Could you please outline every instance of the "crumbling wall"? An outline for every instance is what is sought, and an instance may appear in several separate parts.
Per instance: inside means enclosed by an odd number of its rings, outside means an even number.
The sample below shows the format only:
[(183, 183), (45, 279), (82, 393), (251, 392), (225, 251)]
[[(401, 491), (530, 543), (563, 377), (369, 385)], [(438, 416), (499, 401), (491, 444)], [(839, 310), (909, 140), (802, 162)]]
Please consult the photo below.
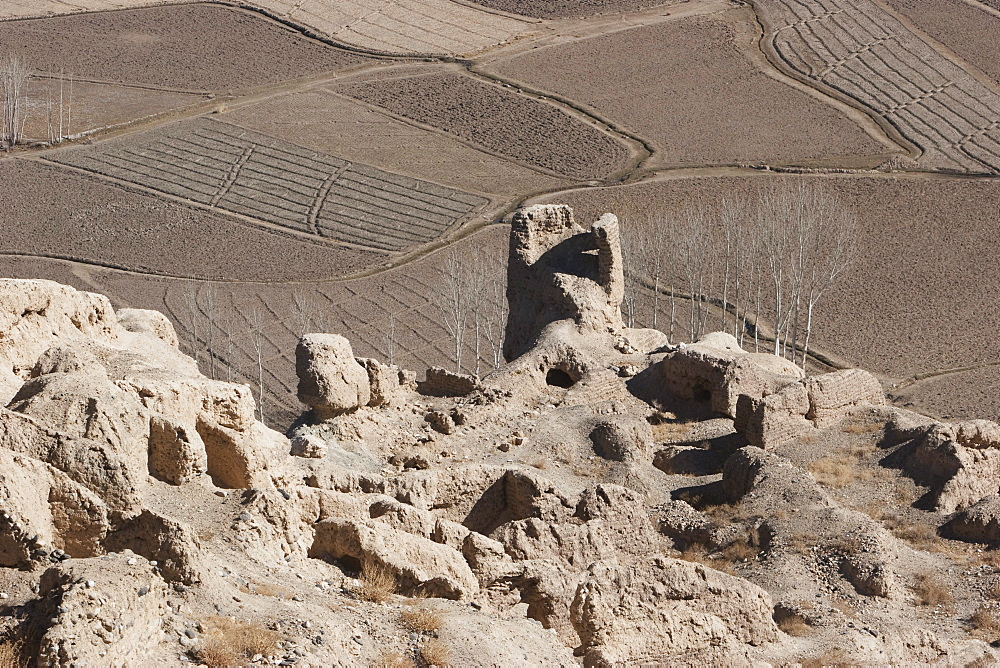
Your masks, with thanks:
[(536, 205), (518, 211), (513, 215), (508, 270), (507, 298), (510, 306), (504, 348), (505, 359), (511, 361), (527, 352), (545, 327), (558, 320), (573, 320), (582, 330), (618, 332), (623, 328), (620, 306), (624, 293), (624, 281), (618, 219), (611, 214), (605, 214), (587, 230), (576, 224), (571, 209), (565, 205)]

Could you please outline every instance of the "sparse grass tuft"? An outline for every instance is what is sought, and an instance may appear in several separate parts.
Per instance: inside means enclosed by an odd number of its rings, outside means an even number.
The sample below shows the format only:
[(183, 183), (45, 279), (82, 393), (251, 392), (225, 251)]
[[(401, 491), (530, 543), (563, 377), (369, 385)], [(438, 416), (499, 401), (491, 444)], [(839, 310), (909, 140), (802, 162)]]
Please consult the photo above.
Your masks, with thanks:
[(876, 449), (874, 445), (866, 443), (858, 443), (850, 446), (842, 451), (826, 456), (810, 464), (808, 468), (821, 485), (833, 488), (842, 488), (852, 483), (867, 480), (872, 477), (872, 471), (863, 468), (863, 460)]
[(440, 629), (444, 622), (444, 617), (441, 612), (425, 605), (411, 605), (402, 611), (401, 615), (402, 623), (412, 630), (423, 633), (428, 633), (435, 632)]
[(854, 422), (845, 426), (841, 431), (848, 434), (856, 435), (873, 433), (881, 430), (884, 426), (882, 422), (867, 421)]
[(751, 545), (746, 539), (735, 541), (721, 550), (722, 557), (727, 561), (735, 563), (752, 561), (756, 559), (760, 552), (759, 549)]
[(409, 656), (397, 651), (385, 652), (375, 661), (371, 664), (371, 668), (414, 668), (416, 664)]
[(355, 593), (358, 597), (364, 600), (377, 603), (383, 602), (395, 593), (397, 584), (394, 574), (384, 566), (380, 565), (363, 567)]
[(204, 625), (209, 627), (202, 645), (196, 652), (196, 658), (211, 667), (235, 666), (243, 664), (256, 655), (271, 656), (277, 653), (280, 634), (256, 622), (244, 622), (218, 617), (207, 621)]
[(449, 646), (443, 641), (433, 637), (419, 647), (419, 653), (420, 665), (429, 667), (434, 666), (441, 668), (445, 668), (450, 665), (451, 657), (451, 652)]
[(778, 626), (781, 631), (791, 636), (802, 637), (812, 633), (812, 627), (799, 616), (791, 615), (778, 622)]
[(985, 607), (980, 607), (969, 619), (975, 637), (989, 643), (996, 641), (1000, 636), (1000, 618), (995, 611)]
[(944, 585), (939, 580), (934, 574), (928, 573), (917, 575), (915, 583), (911, 588), (916, 596), (918, 604), (924, 606), (946, 606), (950, 605), (953, 599), (950, 590)]

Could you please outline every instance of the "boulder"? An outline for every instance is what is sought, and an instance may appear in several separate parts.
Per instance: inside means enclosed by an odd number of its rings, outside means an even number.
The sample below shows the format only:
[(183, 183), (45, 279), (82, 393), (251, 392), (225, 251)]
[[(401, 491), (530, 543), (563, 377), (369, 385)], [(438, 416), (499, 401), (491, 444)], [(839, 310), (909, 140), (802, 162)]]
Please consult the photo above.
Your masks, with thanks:
[(107, 506), (110, 512), (117, 517), (132, 517), (142, 511), (142, 478), (145, 474), (139, 472), (108, 446), (83, 438), (76, 438), (45, 426), (29, 416), (0, 407), (0, 448), (23, 454), (48, 463), (97, 495)]
[(160, 311), (129, 308), (118, 310), (117, 315), (120, 325), (129, 332), (146, 334), (154, 336), (170, 346), (177, 348), (179, 344), (178, 337), (170, 320)]
[(118, 552), (130, 550), (156, 563), (159, 572), (165, 580), (190, 585), (202, 580), (205, 568), (201, 551), (201, 541), (194, 530), (178, 521), (145, 509), (141, 514), (110, 534), (103, 544), (108, 550)]
[(197, 432), (204, 444), (207, 461), (207, 472), (218, 488), (241, 489), (256, 487), (272, 487), (272, 461), (290, 451), (290, 446), (285, 436), (256, 422), (247, 431), (240, 431), (223, 426), (204, 416), (197, 424)]
[(571, 607), (571, 620), (581, 639), (585, 665), (605, 667), (643, 663), (671, 664), (672, 660), (696, 661), (745, 660), (745, 645), (758, 645), (775, 640), (779, 634), (772, 618), (773, 606), (768, 593), (744, 579), (727, 575), (704, 566), (659, 555), (653, 555), (633, 564), (599, 563), (592, 565), (577, 591)]
[(315, 524), (315, 539), (309, 551), (311, 557), (336, 559), (351, 563), (361, 571), (372, 568), (383, 568), (392, 574), (401, 593), (412, 595), (418, 592), (425, 596), (458, 599), (471, 597), (479, 591), (478, 581), (461, 554), (446, 546), (418, 536), (396, 530), (379, 521), (354, 521), (333, 518)]
[(653, 443), (652, 431), (649, 422), (636, 416), (623, 415), (600, 421), (589, 434), (594, 446), (594, 450), (597, 455), (605, 459), (621, 462), (647, 462), (652, 459)]
[(137, 665), (144, 664), (166, 638), (161, 622), (167, 612), (165, 583), (146, 559), (128, 552), (109, 556), (68, 561), (50, 569), (42, 576), (42, 595), (52, 600), (58, 609), (41, 639), (38, 666)]
[(371, 388), (368, 371), (355, 359), (350, 344), (346, 338), (333, 334), (307, 334), (300, 339), (296, 348), (296, 372), (299, 380), (298, 397), (301, 402), (311, 408), (320, 419), (325, 419), (368, 405), (371, 400)]
[(208, 471), (208, 460), (205, 445), (196, 429), (184, 425), (162, 415), (153, 414), (150, 418), (149, 427), (148, 455), (149, 459), (148, 465), (149, 473), (155, 477), (175, 485), (180, 485)]
[(921, 484), (929, 484), (936, 511), (948, 513), (958, 511), (973, 505), (983, 498), (1000, 492), (1000, 425), (986, 420), (972, 420), (955, 423), (938, 423), (929, 428), (919, 437), (913, 441), (911, 453), (901, 461), (904, 470)]

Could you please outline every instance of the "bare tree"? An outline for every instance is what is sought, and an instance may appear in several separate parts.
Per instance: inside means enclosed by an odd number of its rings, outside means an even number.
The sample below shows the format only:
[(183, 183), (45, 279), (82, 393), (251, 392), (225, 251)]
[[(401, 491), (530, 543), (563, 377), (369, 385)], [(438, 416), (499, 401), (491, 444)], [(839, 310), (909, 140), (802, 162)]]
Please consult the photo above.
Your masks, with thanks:
[(455, 364), (456, 372), (461, 372), (466, 332), (473, 309), (473, 300), (470, 291), (469, 269), (457, 251), (453, 249), (446, 256), (443, 263), (439, 267), (439, 282), (434, 300), (440, 315), (442, 323), (452, 339), (453, 347), (453, 360)]
[(396, 336), (396, 330), (397, 316), (395, 312), (390, 311), (388, 315), (388, 322), (385, 333), (385, 339), (388, 362), (390, 365), (395, 364)]
[(21, 141), (25, 122), (24, 111), (26, 104), (26, 95), (27, 81), (30, 73), (25, 63), (15, 56), (10, 56), (5, 64), (0, 65), (0, 93), (2, 93), (2, 123), (0, 123), (0, 146), (8, 150)]
[(506, 255), (482, 249), (475, 253), (472, 265), (472, 270), (475, 276), (472, 282), (475, 286), (474, 331), (476, 337), (477, 373), (479, 368), (480, 342), (484, 338), (490, 352), (490, 365), (497, 370), (504, 362), (502, 351), (508, 307), (506, 296)]
[(265, 338), (264, 333), (264, 316), (259, 304), (255, 304), (247, 319), (249, 328), (249, 336), (251, 347), (256, 357), (258, 389), (257, 395), (258, 418), (261, 423), (265, 423), (264, 387), (263, 351)]

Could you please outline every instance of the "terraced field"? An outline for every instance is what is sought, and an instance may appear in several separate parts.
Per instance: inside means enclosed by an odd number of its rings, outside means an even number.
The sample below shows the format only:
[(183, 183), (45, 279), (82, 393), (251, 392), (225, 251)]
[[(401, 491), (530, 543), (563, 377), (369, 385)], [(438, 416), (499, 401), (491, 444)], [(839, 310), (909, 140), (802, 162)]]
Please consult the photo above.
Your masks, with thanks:
[(276, 134), (293, 143), (416, 178), (428, 180), (450, 187), (490, 195), (504, 201), (520, 194), (552, 189), (569, 184), (568, 180), (554, 177), (476, 149), (463, 141), (394, 117), (375, 107), (337, 93), (328, 85), (288, 95), (270, 98), (256, 104), (239, 107), (218, 116), (229, 123), (264, 133)]
[(1000, 170), (1000, 96), (911, 32), (902, 23), (871, 0), (762, 0), (757, 4), (767, 22), (769, 44), (792, 70), (810, 80), (858, 101), (924, 151), (923, 163), (930, 167), (965, 172), (997, 174)]
[(769, 75), (770, 65), (753, 56), (752, 44), (759, 34), (748, 9), (729, 10), (724, 12), (684, 18), (537, 49), (487, 62), (484, 68), (505, 78), (570, 99), (644, 138), (657, 149), (649, 167), (741, 164), (835, 164), (862, 167), (874, 167), (899, 148), (867, 132), (855, 118)]
[[(447, 72), (423, 75), (386, 78), (342, 84), (337, 90), (351, 96), (382, 107), (394, 113), (437, 128), (501, 155), (541, 167), (555, 173), (578, 179), (600, 179), (624, 169), (629, 157), (626, 146), (609, 135), (553, 106), (514, 92), (499, 85), (484, 82), (464, 75)], [(483, 123), (482, 118), (491, 118), (491, 123)]]
[(111, 142), (83, 150), (54, 154), (51, 160), (132, 183), (211, 207), (249, 216), (294, 231), (380, 251), (399, 252), (433, 240), (489, 202), (484, 198), (311, 151), (255, 132), (211, 120), (197, 120), (172, 126), (165, 132), (147, 135), (139, 141)]
[(187, 205), (149, 193), (137, 192), (98, 178), (39, 161), (0, 160), (0, 182), (4, 183), (0, 206), (3, 233), (0, 237), (0, 265), (7, 266), (11, 256), (52, 257), (78, 261), (83, 266), (104, 266), (128, 270), (131, 280), (141, 283), (144, 275), (187, 277), (202, 280), (243, 281), (277, 281), (314, 280), (359, 273), (387, 263), (385, 254), (346, 248), (333, 243), (281, 232), (240, 218)]
[(606, 14), (614, 14), (634, 12), (652, 7), (676, 4), (682, 0), (475, 0), (476, 4), (493, 9), (539, 18), (548, 18), (581, 17)]
[(991, 12), (983, 5), (962, 0), (885, 0), (889, 7), (912, 22), (921, 30), (991, 77), (994, 82), (1000, 83), (1000, 60), (997, 56), (997, 36), (1000, 32), (1000, 16), (995, 9)]
[(372, 50), (393, 53), (463, 54), (468, 55), (517, 38), (533, 28), (530, 22), (477, 9), (471, 6), (449, 0), (401, 0), (390, 2), (379, 0), (255, 0), (250, 3), (286, 19), (292, 20), (334, 40)]

